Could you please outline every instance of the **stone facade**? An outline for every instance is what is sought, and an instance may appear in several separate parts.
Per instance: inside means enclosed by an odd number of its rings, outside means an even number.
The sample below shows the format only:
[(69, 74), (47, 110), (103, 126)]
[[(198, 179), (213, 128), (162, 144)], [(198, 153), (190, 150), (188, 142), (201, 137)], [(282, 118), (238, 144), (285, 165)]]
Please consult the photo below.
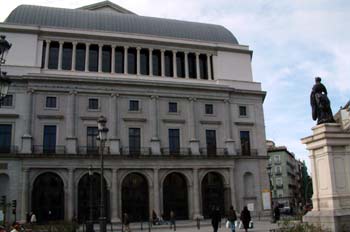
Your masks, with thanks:
[[(262, 105), (265, 95), (259, 83), (253, 82), (251, 70), (251, 52), (247, 46), (236, 44), (215, 43), (206, 41), (194, 41), (176, 38), (159, 38), (142, 35), (56, 28), (9, 24), (5, 22), (0, 27), (7, 39), (13, 44), (4, 67), (13, 82), (9, 91), (13, 103), (0, 108), (0, 125), (4, 131), (10, 127), (11, 144), (0, 155), (0, 176), (1, 186), (8, 186), (0, 191), (9, 200), (17, 200), (17, 217), (24, 221), (26, 213), (39, 208), (40, 214), (50, 211), (49, 219), (66, 219), (81, 218), (82, 211), (81, 200), (85, 195), (79, 190), (83, 177), (87, 175), (91, 166), (94, 173), (99, 173), (100, 161), (97, 151), (89, 151), (87, 128), (95, 127), (98, 116), (107, 116), (108, 140), (105, 151), (105, 177), (107, 191), (107, 213), (110, 221), (119, 221), (127, 203), (122, 201), (128, 192), (123, 183), (130, 174), (137, 174), (145, 180), (148, 196), (143, 198), (149, 215), (154, 211), (159, 215), (169, 209), (167, 191), (163, 185), (168, 176), (173, 173), (185, 183), (179, 192), (186, 192), (183, 217), (189, 219), (206, 216), (210, 204), (221, 202), (225, 212), (231, 204), (239, 211), (248, 203), (254, 203), (254, 214), (263, 214), (261, 193), (263, 189), (268, 189), (268, 180), (266, 172), (267, 161), (263, 109)], [(87, 49), (92, 44), (97, 44), (99, 50), (97, 71), (89, 71), (89, 52), (86, 48), (85, 71), (76, 71), (77, 44), (85, 44)], [(48, 183), (54, 181), (60, 195), (53, 194), (63, 206), (52, 205), (52, 209), (40, 208), (40, 193), (37, 183)], [(109, 72), (103, 72), (103, 48), (106, 44), (112, 48), (111, 64), (115, 63), (115, 47), (124, 48), (124, 73), (117, 73), (113, 64)], [(141, 74), (141, 53), (145, 48), (152, 57), (150, 50), (159, 50), (161, 55), (161, 76), (152, 75), (153, 58), (149, 59), (149, 75)], [(140, 132), (140, 146), (136, 155), (131, 152), (130, 128), (138, 128)], [(169, 129), (177, 129), (180, 147), (175, 154), (170, 151)], [(58, 67), (50, 70), (50, 45), (53, 41), (58, 44)], [(136, 74), (128, 74), (128, 52), (130, 47), (136, 49)], [(168, 50), (173, 56), (173, 76), (165, 78), (165, 62), (164, 55)], [(175, 57), (178, 52), (184, 53), (184, 78), (177, 77)], [(197, 76), (190, 79), (187, 56), (195, 53)], [(55, 129), (53, 150), (45, 150), (48, 125)], [(72, 48), (70, 70), (63, 69), (65, 61), (64, 49), (68, 42)], [(215, 131), (215, 149), (209, 152), (207, 130)], [(200, 72), (200, 57), (204, 58), (206, 76)], [(169, 112), (169, 103), (177, 103), (177, 112)], [(130, 109), (131, 100), (138, 101), (137, 111)], [(89, 107), (90, 99), (96, 99), (97, 107)], [(212, 112), (206, 112), (206, 105), (212, 105)], [(242, 132), (249, 137), (242, 138)], [(49, 103), (54, 98), (55, 104)]]

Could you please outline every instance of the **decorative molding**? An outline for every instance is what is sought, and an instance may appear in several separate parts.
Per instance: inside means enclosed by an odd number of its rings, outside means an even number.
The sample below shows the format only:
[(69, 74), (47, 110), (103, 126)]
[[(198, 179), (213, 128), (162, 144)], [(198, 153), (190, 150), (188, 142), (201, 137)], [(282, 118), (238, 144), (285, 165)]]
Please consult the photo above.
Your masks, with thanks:
[(0, 114), (0, 118), (19, 118), (19, 114)]
[(111, 93), (111, 97), (119, 97), (119, 93)]
[(37, 118), (40, 119), (62, 119), (65, 117), (62, 115), (37, 115)]
[(254, 122), (235, 122), (236, 125), (245, 126), (254, 126)]
[(145, 118), (123, 118), (123, 121), (128, 122), (145, 122), (148, 120)]
[(212, 121), (204, 120), (200, 120), (200, 124), (215, 125), (220, 125), (223, 123), (220, 121)]
[(97, 121), (98, 117), (96, 116), (81, 116), (80, 118), (81, 120), (92, 121)]
[(186, 122), (186, 120), (182, 119), (163, 119), (161, 120), (165, 123), (170, 123), (185, 124)]

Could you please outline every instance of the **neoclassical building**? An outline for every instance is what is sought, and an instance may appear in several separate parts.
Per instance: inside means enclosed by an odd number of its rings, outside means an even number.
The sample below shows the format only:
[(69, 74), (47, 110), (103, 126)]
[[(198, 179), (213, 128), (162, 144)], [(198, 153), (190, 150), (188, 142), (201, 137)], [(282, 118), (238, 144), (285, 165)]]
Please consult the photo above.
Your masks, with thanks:
[[(251, 66), (252, 52), (248, 46), (239, 44), (233, 34), (224, 27), (216, 25), (140, 16), (108, 1), (75, 9), (67, 9), (25, 5), (16, 7), (0, 26), (0, 31), (12, 45), (3, 68), (12, 81), (8, 95), (3, 102), (0, 109), (0, 195), (7, 195), (7, 201), (17, 200), (17, 218), (24, 220), (27, 212), (34, 211), (39, 221), (71, 219), (75, 217), (80, 221), (87, 220), (91, 198), (95, 218), (98, 218), (99, 180), (100, 163), (97, 140), (97, 119), (101, 114), (107, 118), (108, 140), (104, 150), (105, 164), (106, 211), (109, 221), (119, 221), (123, 212), (128, 212), (132, 220), (147, 220), (152, 211), (168, 217), (170, 210), (174, 210), (178, 219), (191, 219), (209, 215), (210, 208), (215, 205), (225, 212), (231, 204), (239, 211), (247, 204), (254, 208), (253, 214), (269, 212), (263, 209), (262, 192), (269, 188), (266, 170), (268, 157), (266, 152), (263, 107), (265, 93), (259, 83), (253, 81)], [(94, 189), (90, 195), (90, 185)]]

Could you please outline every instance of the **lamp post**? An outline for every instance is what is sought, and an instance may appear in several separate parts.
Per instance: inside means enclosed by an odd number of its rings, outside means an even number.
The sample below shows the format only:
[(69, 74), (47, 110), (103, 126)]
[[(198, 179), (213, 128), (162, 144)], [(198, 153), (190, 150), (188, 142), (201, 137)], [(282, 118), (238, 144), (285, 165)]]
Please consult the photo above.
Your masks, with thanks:
[(101, 179), (100, 184), (101, 188), (100, 205), (100, 232), (106, 232), (106, 222), (105, 211), (104, 198), (105, 194), (104, 183), (104, 160), (103, 153), (105, 145), (105, 143), (107, 139), (108, 128), (106, 128), (106, 124), (107, 120), (104, 116), (100, 116), (97, 121), (99, 136), (98, 138), (100, 142), (100, 148), (99, 146), (100, 151), (101, 167)]
[(270, 194), (271, 210), (271, 222), (274, 223), (275, 223), (274, 213), (274, 209), (273, 207), (274, 205), (272, 199), (272, 191), (273, 187), (271, 179), (272, 175), (272, 170), (271, 170), (272, 168), (270, 162), (267, 167), (267, 171), (269, 179), (270, 190)]
[(7, 73), (1, 71), (1, 65), (5, 63), (8, 52), (12, 45), (7, 41), (5, 36), (1, 34), (0, 39), (0, 108), (1, 106), (1, 102), (4, 98), (7, 95), (9, 86), (11, 82), (10, 81), (6, 76)]
[(94, 232), (94, 231), (93, 224), (94, 226), (93, 219), (93, 196), (92, 198), (93, 192), (93, 188), (92, 184), (93, 176), (92, 165), (90, 165), (89, 170), (89, 219), (87, 225), (86, 231), (89, 232)]

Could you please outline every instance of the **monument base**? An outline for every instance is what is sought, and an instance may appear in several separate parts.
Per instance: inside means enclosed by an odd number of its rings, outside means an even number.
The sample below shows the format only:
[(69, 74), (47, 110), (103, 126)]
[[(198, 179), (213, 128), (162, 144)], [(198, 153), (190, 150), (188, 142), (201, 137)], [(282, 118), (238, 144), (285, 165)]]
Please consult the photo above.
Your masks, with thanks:
[(310, 223), (322, 226), (322, 228), (327, 229), (333, 232), (341, 232), (350, 231), (350, 209), (341, 209), (337, 210), (332, 210), (312, 211), (308, 212), (303, 218), (303, 222)]

